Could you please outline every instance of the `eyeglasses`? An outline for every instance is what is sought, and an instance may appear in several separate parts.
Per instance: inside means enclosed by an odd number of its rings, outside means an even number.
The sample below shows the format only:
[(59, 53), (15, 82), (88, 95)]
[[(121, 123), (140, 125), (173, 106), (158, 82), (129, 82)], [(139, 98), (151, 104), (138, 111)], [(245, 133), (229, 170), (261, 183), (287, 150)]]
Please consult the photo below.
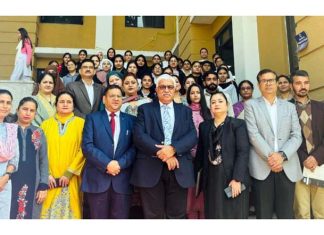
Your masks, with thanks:
[(276, 79), (262, 79), (261, 78), (260, 83), (265, 84), (271, 84), (275, 83)]
[(169, 90), (173, 90), (174, 88), (174, 86), (172, 85), (167, 85), (169, 86), (164, 85), (161, 85), (157, 87), (161, 90), (165, 90), (168, 89)]
[(80, 68), (85, 69), (94, 69), (94, 67), (92, 66), (83, 66)]
[(122, 96), (120, 95), (109, 95), (107, 96), (111, 99), (122, 99)]

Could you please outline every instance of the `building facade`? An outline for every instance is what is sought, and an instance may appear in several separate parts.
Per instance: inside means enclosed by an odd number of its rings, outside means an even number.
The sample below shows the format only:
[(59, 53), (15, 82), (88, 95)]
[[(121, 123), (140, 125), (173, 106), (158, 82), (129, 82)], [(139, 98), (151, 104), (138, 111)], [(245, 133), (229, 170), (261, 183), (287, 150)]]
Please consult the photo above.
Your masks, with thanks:
[[(63, 53), (70, 52), (75, 59), (80, 49), (87, 49), (89, 56), (101, 50), (105, 55), (108, 48), (113, 47), (117, 52), (123, 54), (126, 49), (132, 50), (134, 55), (143, 54), (149, 59), (155, 54), (159, 54), (162, 58), (165, 50), (170, 50), (175, 54), (184, 59), (196, 60), (200, 58), (199, 54), (200, 48), (205, 47), (209, 50), (209, 60), (212, 60), (212, 54), (216, 52), (222, 56), (227, 64), (231, 65), (237, 81), (248, 79), (256, 84), (256, 73), (263, 68), (271, 68), (279, 74), (289, 74), (292, 69), (305, 69), (311, 74), (311, 97), (318, 100), (324, 100), (324, 83), (321, 78), (324, 71), (324, 67), (320, 65), (324, 58), (324, 17), (308, 16), (289, 17), (279, 16), (159, 16), (152, 17), (148, 16), (94, 16), (66, 17), (22, 16), (0, 17), (0, 79), (4, 80), (9, 78), (12, 70), (16, 52), (17, 38), (17, 28), (22, 27), (27, 29), (34, 44), (34, 55), (33, 60), (34, 70), (44, 68), (50, 60), (55, 59), (61, 62)], [(302, 51), (296, 52), (294, 36), (302, 31), (306, 31), (309, 41), (308, 46)]]

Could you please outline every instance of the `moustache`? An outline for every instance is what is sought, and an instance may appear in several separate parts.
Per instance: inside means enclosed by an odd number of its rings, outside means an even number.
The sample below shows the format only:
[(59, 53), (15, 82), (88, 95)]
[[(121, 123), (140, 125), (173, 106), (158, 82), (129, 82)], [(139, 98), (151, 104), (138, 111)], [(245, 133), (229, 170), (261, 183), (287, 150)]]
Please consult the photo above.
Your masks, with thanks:
[(219, 87), (215, 84), (213, 83), (207, 86), (208, 90), (213, 91), (217, 90), (217, 87)]

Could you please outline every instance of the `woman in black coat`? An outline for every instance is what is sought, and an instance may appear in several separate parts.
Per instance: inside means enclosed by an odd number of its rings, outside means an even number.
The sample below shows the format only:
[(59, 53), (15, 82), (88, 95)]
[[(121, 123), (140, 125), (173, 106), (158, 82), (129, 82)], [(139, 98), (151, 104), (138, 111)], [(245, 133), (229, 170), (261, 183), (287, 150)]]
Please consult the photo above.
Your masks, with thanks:
[[(215, 119), (204, 121), (199, 128), (199, 140), (197, 150), (197, 155), (195, 159), (195, 169), (197, 173), (202, 168), (202, 178), (201, 187), (204, 192), (205, 198), (205, 217), (212, 219), (218, 218), (223, 219), (232, 219), (236, 218), (240, 219), (248, 217), (248, 195), (249, 175), (248, 171), (249, 149), (249, 143), (246, 125), (244, 120), (235, 119), (227, 116), (228, 101), (223, 92), (217, 92), (211, 96), (211, 111)], [(229, 187), (229, 198), (226, 194), (225, 189)], [(243, 188), (247, 188), (245, 191)]]

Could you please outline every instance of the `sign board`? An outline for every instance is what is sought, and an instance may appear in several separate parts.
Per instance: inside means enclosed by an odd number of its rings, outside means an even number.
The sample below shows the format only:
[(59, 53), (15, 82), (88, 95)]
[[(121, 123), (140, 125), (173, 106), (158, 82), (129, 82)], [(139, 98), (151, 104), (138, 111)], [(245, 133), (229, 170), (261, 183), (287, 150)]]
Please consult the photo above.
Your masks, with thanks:
[(308, 39), (307, 35), (305, 31), (302, 31), (302, 32), (296, 35), (295, 38), (295, 39), (297, 43), (297, 52), (299, 52), (306, 48), (308, 45), (309, 40)]

